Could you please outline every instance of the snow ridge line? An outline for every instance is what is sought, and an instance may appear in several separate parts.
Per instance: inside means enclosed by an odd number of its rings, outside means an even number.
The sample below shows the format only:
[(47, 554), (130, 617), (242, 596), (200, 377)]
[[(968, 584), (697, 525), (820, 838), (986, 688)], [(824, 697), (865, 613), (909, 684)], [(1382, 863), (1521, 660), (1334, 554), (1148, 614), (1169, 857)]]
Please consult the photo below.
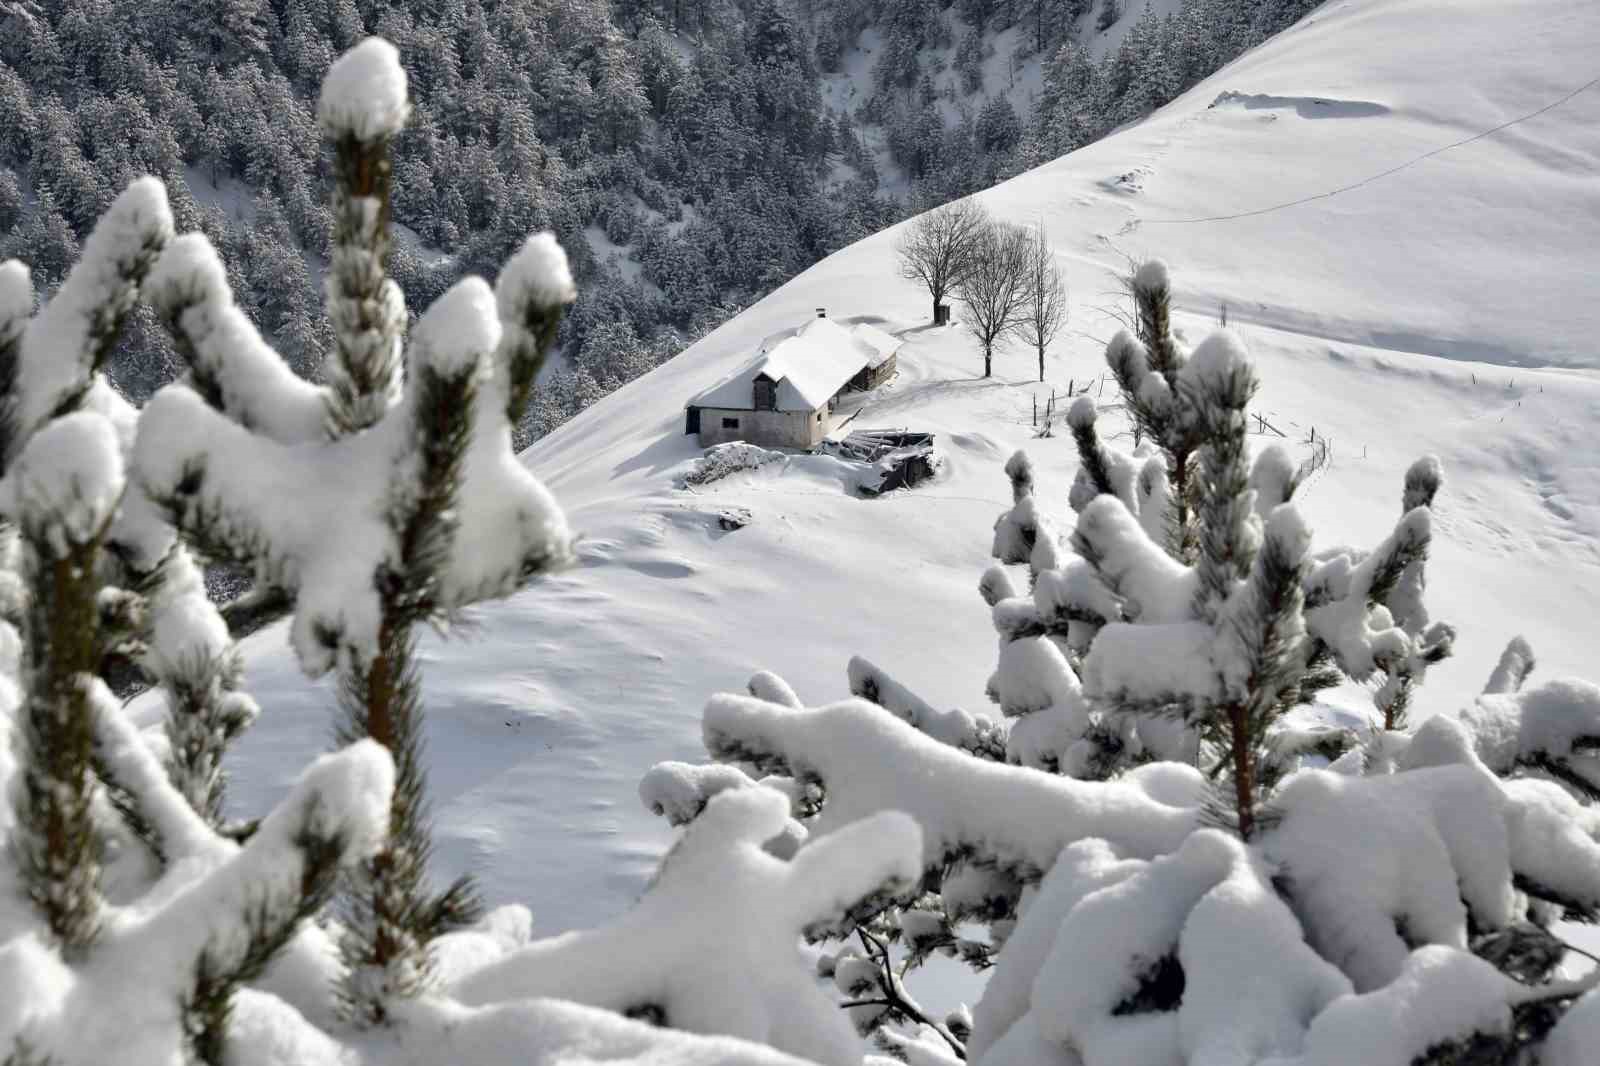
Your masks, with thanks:
[(1584, 92), (1600, 84), (1600, 77), (1596, 77), (1543, 107), (1466, 138), (1442, 146), (1376, 174), (1341, 187), (1263, 208), (1231, 214), (1179, 219), (1141, 219), (1143, 225), (1207, 223), (1232, 220), (1260, 216), (1318, 200), (1327, 199), (1373, 183), (1426, 160), (1493, 135), (1520, 123), (1530, 120), (1563, 105)]

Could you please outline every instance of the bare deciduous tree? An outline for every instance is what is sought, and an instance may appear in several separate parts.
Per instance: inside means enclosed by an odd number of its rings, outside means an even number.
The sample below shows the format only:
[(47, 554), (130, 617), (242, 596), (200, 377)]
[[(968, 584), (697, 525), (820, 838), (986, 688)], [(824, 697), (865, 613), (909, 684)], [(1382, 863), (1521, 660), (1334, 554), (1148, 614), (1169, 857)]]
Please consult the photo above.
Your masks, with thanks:
[(970, 263), (955, 290), (967, 308), (967, 326), (983, 347), (985, 378), (991, 376), (993, 347), (1007, 335), (1016, 331), (1028, 297), (1027, 279), (1032, 236), (1019, 226), (990, 222), (981, 228), (972, 240)]
[(911, 222), (897, 244), (901, 276), (907, 280), (922, 282), (932, 297), (934, 320), (938, 320), (938, 308), (948, 294), (956, 290), (969, 269), (974, 238), (986, 227), (993, 224), (987, 211), (973, 199), (967, 199), (947, 204), (919, 216)]
[(1038, 224), (1029, 235), (1029, 246), (1025, 280), (1026, 298), (1018, 321), (1017, 334), (1037, 352), (1040, 382), (1044, 380), (1044, 358), (1046, 349), (1066, 323), (1068, 315), (1067, 295), (1062, 277), (1042, 225)]

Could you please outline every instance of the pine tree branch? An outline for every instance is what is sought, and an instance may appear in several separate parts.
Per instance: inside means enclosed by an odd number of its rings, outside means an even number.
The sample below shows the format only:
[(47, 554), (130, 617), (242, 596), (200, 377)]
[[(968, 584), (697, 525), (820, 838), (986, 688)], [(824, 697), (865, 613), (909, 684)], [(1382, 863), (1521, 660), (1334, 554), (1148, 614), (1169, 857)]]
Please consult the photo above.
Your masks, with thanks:
[[(474, 919), (481, 908), (471, 880), (463, 878), (432, 900), (425, 898), (426, 873), (432, 850), (422, 755), (422, 705), (412, 626), (435, 611), (437, 581), (447, 563), (456, 528), (455, 505), (462, 483), (462, 468), (472, 436), (477, 368), (476, 362), (448, 374), (422, 364), (414, 383), (414, 431), (418, 450), (417, 493), (395, 499), (389, 522), (399, 533), (397, 564), (377, 575), (383, 614), (377, 655), (344, 671), (340, 703), (347, 714), (340, 733), (343, 742), (369, 736), (389, 750), (395, 761), (396, 775), (388, 845), (366, 865), (362, 882), (353, 889), (366, 898), (354, 905), (344, 953), (352, 975), (342, 991), (348, 1011), (365, 1023), (380, 1024), (388, 1018), (387, 997), (411, 998), (426, 988), (432, 974), (427, 944), (442, 933)], [(374, 991), (368, 970), (382, 974)]]
[(1546, 901), (1562, 908), (1563, 916), (1566, 920), (1590, 924), (1600, 922), (1600, 901), (1593, 900), (1587, 901), (1576, 899), (1539, 883), (1521, 873), (1513, 875), (1513, 886), (1530, 897)]
[(99, 889), (98, 844), (92, 817), (93, 704), (86, 683), (99, 663), (95, 651), (97, 622), (95, 561), (104, 529), (86, 544), (68, 546), (65, 554), (54, 558), (49, 531), (24, 527), (34, 561), (36, 594), (28, 627), (30, 677), (20, 729), (20, 786), (15, 790), (16, 822), (12, 842), (26, 894), (69, 957), (82, 957), (97, 937), (102, 900)]
[(335, 348), (327, 364), (329, 435), (344, 436), (377, 423), (394, 401), (399, 386), (401, 333), (405, 323), (404, 303), (397, 286), (385, 276), (384, 264), (390, 248), (390, 188), (392, 175), (388, 135), (361, 136), (350, 130), (334, 131), (334, 250), (328, 280), (328, 313), (334, 329)]
[(244, 919), (248, 934), (242, 949), (230, 949), (220, 944), (206, 947), (197, 958), (191, 987), (180, 1002), (186, 1040), (195, 1060), (207, 1066), (225, 1066), (234, 994), (239, 986), (259, 978), (273, 958), (287, 945), (304, 922), (326, 907), (337, 884), (339, 868), (350, 842), (340, 833), (327, 834), (318, 830), (318, 805), (314, 796), (307, 806), (293, 844), (302, 857), (298, 891), (291, 900), (275, 899), (263, 891), (249, 905)]
[(1114, 494), (1115, 490), (1111, 480), (1108, 457), (1096, 434), (1094, 401), (1085, 396), (1076, 401), (1069, 410), (1067, 419), (1079, 456), (1081, 468), (1097, 494)]
[[(31, 325), (11, 342), (11, 358), (5, 357), (6, 338), (0, 335), (0, 384), (7, 386), (0, 394), (0, 474), (8, 471), (35, 432), (57, 417), (78, 410), (114, 346), (137, 299), (139, 285), (172, 235), (173, 223), (162, 183), (153, 177), (136, 179), (120, 194), (93, 228), (79, 259), (52, 298), (41, 309)], [(39, 379), (49, 384), (30, 393), (17, 388), (18, 376), (24, 364), (46, 364), (52, 368)], [(0, 327), (7, 335), (16, 333), (15, 322)]]
[(958, 1058), (966, 1061), (966, 1046), (951, 1034), (947, 1027), (930, 1019), (920, 1007), (906, 992), (902, 983), (895, 973), (887, 944), (859, 926), (856, 931), (869, 956), (879, 967), (878, 985), (883, 995), (882, 999), (851, 1000), (840, 1005), (844, 1009), (852, 1006), (881, 1005), (887, 1007), (889, 1017), (898, 1016), (933, 1030), (943, 1039)]
[(1537, 751), (1524, 754), (1516, 760), (1518, 766), (1535, 770), (1546, 775), (1577, 792), (1586, 802), (1593, 803), (1600, 802), (1600, 785), (1576, 771), (1563, 760), (1552, 756), (1548, 752)]
[(168, 858), (159, 829), (145, 816), (143, 809), (131, 788), (121, 780), (112, 764), (105, 758), (98, 739), (92, 765), (95, 775), (103, 786), (108, 801), (121, 818), (128, 831), (149, 850), (151, 856), (161, 867), (166, 865)]

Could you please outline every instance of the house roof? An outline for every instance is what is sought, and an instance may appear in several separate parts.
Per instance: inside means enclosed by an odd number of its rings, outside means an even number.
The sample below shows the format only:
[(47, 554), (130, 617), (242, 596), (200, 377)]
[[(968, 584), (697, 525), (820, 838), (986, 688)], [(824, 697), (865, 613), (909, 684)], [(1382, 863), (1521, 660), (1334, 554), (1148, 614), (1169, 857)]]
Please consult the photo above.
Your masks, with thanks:
[(832, 319), (816, 318), (797, 329), (767, 339), (761, 355), (741, 370), (690, 401), (690, 406), (730, 409), (753, 409), (755, 381), (761, 375), (777, 383), (776, 408), (782, 411), (809, 411), (821, 408), (863, 368), (877, 368), (898, 350), (900, 340), (881, 330), (862, 324), (847, 328)]
[(857, 345), (867, 352), (867, 366), (876, 369), (897, 352), (901, 344), (900, 339), (871, 325), (863, 323), (853, 326), (850, 332)]

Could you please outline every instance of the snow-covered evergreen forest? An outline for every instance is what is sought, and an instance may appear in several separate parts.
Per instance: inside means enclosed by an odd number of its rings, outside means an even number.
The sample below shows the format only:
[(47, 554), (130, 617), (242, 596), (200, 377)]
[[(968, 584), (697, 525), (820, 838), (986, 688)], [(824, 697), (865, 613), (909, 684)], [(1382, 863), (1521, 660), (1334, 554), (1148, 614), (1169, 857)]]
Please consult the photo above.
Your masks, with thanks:
[[(320, 310), (318, 275), (328, 258), (333, 224), (320, 191), (328, 175), (315, 147), (314, 96), (333, 56), (373, 33), (400, 46), (416, 105), (395, 150), (395, 220), (403, 226), (389, 267), (420, 306), (466, 273), (491, 273), (527, 231), (551, 228), (569, 249), (583, 293), (562, 327), (560, 355), (517, 437), (529, 441), (651, 367), (824, 256), (913, 211), (978, 190), (1135, 120), (1314, 6), (1304, 0), (1202, 0), (1125, 10), (1113, 0), (932, 3), (928, 0), (662, 0), (379, 2), (352, 0), (117, 3), (113, 0), (5, 0), (0, 14), (0, 253), (30, 262), (41, 294), (60, 282), (99, 215), (134, 174), (161, 176), (182, 227), (201, 229), (222, 251), (241, 305), (302, 373), (318, 367), (331, 339)], [(108, 369), (120, 388), (141, 398), (172, 377), (179, 362), (143, 311)], [(1116, 47), (1097, 38), (1114, 26)]]

